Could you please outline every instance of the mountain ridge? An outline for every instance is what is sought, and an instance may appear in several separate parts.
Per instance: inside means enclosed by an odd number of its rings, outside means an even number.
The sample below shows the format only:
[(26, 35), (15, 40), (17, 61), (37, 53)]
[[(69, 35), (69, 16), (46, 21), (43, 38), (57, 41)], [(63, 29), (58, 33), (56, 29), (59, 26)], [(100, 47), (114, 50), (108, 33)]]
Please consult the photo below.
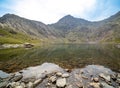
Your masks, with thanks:
[(101, 21), (93, 22), (89, 21), (79, 18), (74, 17), (70, 15), (67, 15), (62, 18), (57, 22), (53, 24), (50, 24), (48, 25), (38, 21), (31, 20), (24, 18), (21, 17), (13, 14), (7, 14), (1, 17), (0, 18), (0, 26), (7, 26), (7, 27), (12, 29), (17, 32), (23, 33), (30, 36), (34, 37), (38, 39), (50, 39), (50, 41), (56, 40), (59, 41), (59, 39), (63, 41), (64, 42), (78, 43), (81, 42), (120, 42), (120, 35), (119, 37), (120, 29), (120, 10), (119, 12), (112, 16), (108, 18)]

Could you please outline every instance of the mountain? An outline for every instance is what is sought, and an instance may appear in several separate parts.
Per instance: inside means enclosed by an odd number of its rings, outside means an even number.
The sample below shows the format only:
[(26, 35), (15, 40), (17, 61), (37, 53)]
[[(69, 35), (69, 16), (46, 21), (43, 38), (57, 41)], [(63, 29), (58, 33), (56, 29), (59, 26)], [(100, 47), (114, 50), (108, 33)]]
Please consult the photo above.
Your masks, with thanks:
[(25, 34), (41, 38), (48, 38), (49, 37), (50, 38), (58, 36), (58, 34), (55, 34), (57, 33), (53, 31), (55, 30), (50, 29), (47, 25), (41, 22), (30, 20), (23, 18), (13, 14), (8, 14), (4, 15), (4, 16), (0, 18), (0, 23), (7, 25), (6, 26), (11, 28), (15, 30), (14, 31), (25, 33)]
[(89, 25), (91, 22), (88, 21), (83, 19), (72, 17), (74, 16), (68, 15), (60, 19), (57, 23), (49, 25), (52, 26), (56, 29), (59, 29), (65, 31), (72, 29), (78, 26), (82, 26)]
[(120, 34), (119, 36), (120, 30), (120, 12), (119, 12), (114, 15), (104, 20), (96, 22), (92, 22), (82, 19), (73, 17), (73, 16), (68, 15), (59, 20), (57, 23), (49, 25), (55, 28), (56, 30), (60, 30), (63, 31), (64, 36), (68, 42), (120, 42)]
[[(101, 21), (95, 22), (88, 21), (80, 18), (76, 18), (70, 15), (65, 16), (62, 18), (57, 22), (56, 23), (47, 25), (41, 22), (36, 21), (23, 18), (13, 14), (7, 14), (1, 17), (0, 20), (0, 43), (16, 43), (33, 42), (33, 41), (35, 42), (39, 40), (50, 42), (55, 42), (72, 43), (91, 42), (111, 42), (120, 43), (120, 10), (119, 12), (112, 16), (108, 18)], [(16, 36), (18, 37), (15, 37)], [(14, 42), (15, 41), (17, 42)]]

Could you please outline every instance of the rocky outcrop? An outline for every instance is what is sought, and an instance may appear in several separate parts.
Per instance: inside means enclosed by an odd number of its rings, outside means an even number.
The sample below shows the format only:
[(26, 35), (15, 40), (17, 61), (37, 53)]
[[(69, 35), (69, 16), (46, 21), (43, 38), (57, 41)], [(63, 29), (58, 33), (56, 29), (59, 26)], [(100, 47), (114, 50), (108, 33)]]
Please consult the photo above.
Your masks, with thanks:
[(114, 72), (107, 68), (102, 67), (104, 66), (90, 65), (84, 68), (78, 69), (74, 69), (70, 71), (68, 70), (63, 69), (58, 66), (54, 64), (48, 63), (44, 63), (43, 65), (34, 67), (31, 67), (24, 70), (22, 70), (19, 72), (14, 73), (10, 74), (10, 76), (6, 78), (2, 79), (1, 83), (0, 84), (0, 88), (120, 88), (120, 73), (118, 73)]

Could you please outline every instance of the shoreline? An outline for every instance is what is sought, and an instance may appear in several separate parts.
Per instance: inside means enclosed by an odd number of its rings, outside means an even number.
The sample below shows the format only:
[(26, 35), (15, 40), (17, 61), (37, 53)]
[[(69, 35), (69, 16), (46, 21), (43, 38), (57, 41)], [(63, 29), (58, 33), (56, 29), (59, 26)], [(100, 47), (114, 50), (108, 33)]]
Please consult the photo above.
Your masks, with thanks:
[(120, 73), (114, 72), (111, 70), (102, 66), (98, 65), (89, 65), (83, 68), (73, 69), (72, 70), (68, 69), (64, 69), (55, 64), (51, 63), (43, 63), (43, 64), (39, 66), (31, 67), (21, 70), (21, 71), (10, 74), (7, 78), (4, 78), (2, 82), (1, 81), (0, 86), (10, 86), (10, 88), (101, 88), (102, 85), (102, 88), (119, 88), (120, 86)]

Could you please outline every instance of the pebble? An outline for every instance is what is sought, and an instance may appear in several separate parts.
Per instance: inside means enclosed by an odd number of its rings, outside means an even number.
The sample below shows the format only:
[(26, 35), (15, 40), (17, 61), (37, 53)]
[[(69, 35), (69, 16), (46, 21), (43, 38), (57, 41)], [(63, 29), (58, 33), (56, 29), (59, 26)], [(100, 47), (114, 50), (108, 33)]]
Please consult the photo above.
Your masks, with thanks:
[(57, 78), (55, 76), (51, 76), (49, 79), (49, 81), (53, 82), (52, 83), (56, 81)]

